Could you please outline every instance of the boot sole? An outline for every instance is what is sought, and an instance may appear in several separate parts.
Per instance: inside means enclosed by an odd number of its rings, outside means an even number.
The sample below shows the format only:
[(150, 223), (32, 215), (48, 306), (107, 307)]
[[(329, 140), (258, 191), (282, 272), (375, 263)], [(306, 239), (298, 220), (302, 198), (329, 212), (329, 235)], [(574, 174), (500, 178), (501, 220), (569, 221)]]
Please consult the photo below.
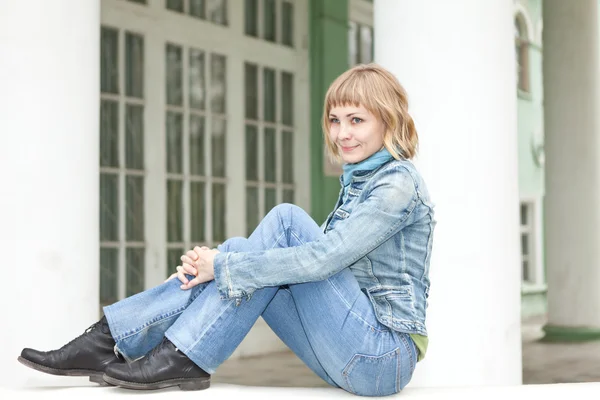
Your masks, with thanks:
[(89, 381), (99, 384), (101, 386), (112, 386), (107, 382), (103, 378), (103, 372), (81, 369), (57, 369), (38, 364), (19, 356), (18, 361), (22, 364), (28, 367), (38, 371), (53, 375), (64, 376), (85, 376), (89, 377)]
[(186, 391), (201, 390), (208, 389), (210, 386), (210, 377), (202, 378), (185, 378), (173, 379), (151, 383), (142, 383), (130, 382), (117, 379), (104, 374), (103, 377), (104, 381), (114, 386), (118, 386), (123, 388), (137, 390), (154, 390), (166, 388), (174, 386), (178, 386), (180, 390)]

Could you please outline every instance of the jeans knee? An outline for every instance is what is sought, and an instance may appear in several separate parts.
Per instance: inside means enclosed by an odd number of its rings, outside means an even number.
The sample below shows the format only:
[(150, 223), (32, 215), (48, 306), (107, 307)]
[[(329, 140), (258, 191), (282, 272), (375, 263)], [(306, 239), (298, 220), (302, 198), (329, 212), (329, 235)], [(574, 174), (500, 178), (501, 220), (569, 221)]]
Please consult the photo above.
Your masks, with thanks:
[(220, 252), (245, 251), (246, 250), (246, 246), (248, 239), (243, 237), (234, 237), (227, 239), (224, 243), (220, 244), (217, 248)]
[(281, 203), (274, 207), (269, 213), (280, 220), (289, 222), (293, 220), (295, 215), (302, 214), (306, 214), (306, 212), (300, 207), (293, 204), (285, 203)]

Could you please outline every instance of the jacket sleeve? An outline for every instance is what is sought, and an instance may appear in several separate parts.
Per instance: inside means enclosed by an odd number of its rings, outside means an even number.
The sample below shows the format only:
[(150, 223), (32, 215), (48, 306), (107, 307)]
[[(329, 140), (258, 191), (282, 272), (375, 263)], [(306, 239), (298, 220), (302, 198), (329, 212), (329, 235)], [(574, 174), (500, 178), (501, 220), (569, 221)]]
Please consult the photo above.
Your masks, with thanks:
[(264, 287), (324, 280), (361, 259), (410, 223), (410, 217), (418, 202), (418, 193), (414, 180), (406, 168), (401, 165), (379, 172), (373, 177), (367, 198), (354, 209), (347, 218), (336, 222), (335, 228), (316, 240), (296, 247), (280, 248), (254, 252), (231, 252), (218, 254), (214, 260), (214, 271), (215, 281), (222, 298), (237, 298), (248, 296), (257, 289)]

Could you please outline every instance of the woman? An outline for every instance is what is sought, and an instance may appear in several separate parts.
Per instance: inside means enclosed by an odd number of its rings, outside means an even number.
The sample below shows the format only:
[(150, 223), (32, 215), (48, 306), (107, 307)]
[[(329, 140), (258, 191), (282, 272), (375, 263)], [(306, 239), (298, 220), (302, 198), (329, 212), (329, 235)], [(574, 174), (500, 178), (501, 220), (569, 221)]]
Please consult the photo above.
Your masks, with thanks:
[(27, 366), (52, 374), (90, 376), (90, 380), (132, 389), (155, 389), (178, 385), (183, 390), (206, 389), (210, 384), (210, 375), (233, 353), (260, 315), (286, 345), (318, 375), (331, 385), (359, 395), (371, 396), (396, 394), (410, 381), (417, 361), (424, 358), (428, 342), (425, 319), (429, 286), (429, 266), (434, 226), (433, 209), (424, 181), (409, 160), (415, 156), (418, 140), (404, 90), (393, 75), (378, 65), (370, 64), (352, 68), (336, 79), (326, 94), (323, 119), (326, 146), (331, 156), (344, 162), (339, 200), (321, 228), (299, 207), (283, 204), (272, 209), (249, 238), (231, 238), (215, 249), (196, 247), (181, 257), (182, 263), (165, 283), (104, 308), (105, 316), (80, 336), (58, 350), (47, 352), (24, 348), (19, 360)]

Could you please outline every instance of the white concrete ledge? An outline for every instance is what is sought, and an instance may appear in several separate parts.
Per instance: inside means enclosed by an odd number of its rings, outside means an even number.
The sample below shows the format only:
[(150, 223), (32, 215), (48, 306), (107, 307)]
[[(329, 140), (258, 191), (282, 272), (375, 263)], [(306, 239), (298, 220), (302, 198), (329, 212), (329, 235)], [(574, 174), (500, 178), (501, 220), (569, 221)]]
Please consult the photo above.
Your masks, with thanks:
[[(88, 382), (83, 378), (56, 378), (52, 377), (29, 382), (26, 386), (11, 388), (0, 388), (0, 399), (10, 400), (35, 399), (78, 400), (83, 398), (87, 400), (96, 399), (133, 397), (143, 395), (143, 399), (172, 399), (175, 392), (178, 399), (198, 399), (200, 394), (203, 400), (230, 398), (257, 399), (316, 399), (359, 398), (340, 389), (328, 388), (286, 388), (247, 386), (215, 383), (208, 390), (185, 392), (175, 388), (144, 392), (127, 390), (114, 387), (102, 387)], [(531, 398), (545, 396), (549, 398), (600, 398), (600, 383), (570, 383), (566, 384), (555, 384), (537, 385), (440, 388), (407, 388), (399, 394), (385, 398), (418, 399), (422, 400), (455, 399), (466, 400)]]

